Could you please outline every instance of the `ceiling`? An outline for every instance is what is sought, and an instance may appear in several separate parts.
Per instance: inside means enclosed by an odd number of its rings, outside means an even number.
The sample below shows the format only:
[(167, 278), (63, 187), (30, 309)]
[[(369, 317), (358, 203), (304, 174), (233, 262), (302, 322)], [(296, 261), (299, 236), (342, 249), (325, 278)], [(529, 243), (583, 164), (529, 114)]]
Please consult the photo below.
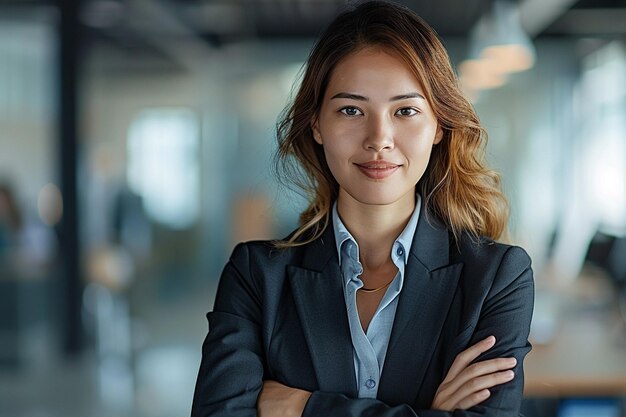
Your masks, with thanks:
[[(191, 54), (200, 54), (244, 41), (264, 40), (313, 39), (345, 5), (347, 0), (81, 0), (79, 18), (84, 30), (86, 43), (89, 48), (98, 48), (113, 51), (120, 56), (132, 57), (136, 60), (156, 61), (171, 60)], [(532, 37), (564, 36), (583, 37), (626, 37), (626, 0), (519, 0), (522, 24)], [(467, 36), (474, 24), (484, 12), (488, 10), (494, 0), (398, 0), (422, 16), (444, 38)], [(0, 0), (0, 18), (40, 6), (50, 7), (64, 0)]]
[[(84, 0), (80, 15), (91, 41), (101, 46), (106, 45), (135, 53), (158, 53), (158, 49), (172, 51), (167, 46), (163, 49), (162, 42), (167, 39), (193, 41), (199, 50), (203, 48), (215, 49), (235, 43), (253, 40), (283, 40), (315, 38), (320, 32), (346, 4), (346, 0)], [(460, 37), (466, 35), (474, 23), (484, 11), (488, 9), (492, 0), (440, 0), (436, 2), (415, 0), (400, 1), (416, 11), (444, 37)]]
[[(223, 39), (240, 35), (264, 38), (275, 38), (314, 37), (326, 26), (338, 12), (345, 8), (346, 2), (342, 0), (166, 0), (170, 10), (174, 10), (180, 18), (201, 33)], [(405, 0), (400, 2), (417, 12), (443, 36), (462, 36), (466, 34), (477, 19), (489, 6), (492, 0), (444, 0), (434, 1)]]
[[(346, 4), (353, 1), (337, 0), (82, 0), (81, 19), (88, 27), (106, 33), (121, 31), (128, 35), (133, 32), (168, 30), (159, 22), (155, 21), (157, 15), (167, 15), (192, 33), (216, 46), (245, 39), (308, 38), (315, 37)], [(621, 19), (626, 11), (626, 0), (507, 0), (520, 3), (522, 18), (530, 27), (541, 21), (541, 26), (532, 29), (534, 36), (626, 33), (626, 20)], [(413, 9), (435, 28), (442, 37), (457, 37), (467, 35), (473, 25), (484, 12), (488, 10), (493, 0), (400, 0), (399, 2)], [(28, 3), (27, 0), (14, 0), (13, 3)]]
[(626, 38), (626, 0), (578, 0), (572, 7), (567, 9), (542, 31), (542, 36), (575, 36), (584, 37), (588, 36), (607, 37), (615, 37)]

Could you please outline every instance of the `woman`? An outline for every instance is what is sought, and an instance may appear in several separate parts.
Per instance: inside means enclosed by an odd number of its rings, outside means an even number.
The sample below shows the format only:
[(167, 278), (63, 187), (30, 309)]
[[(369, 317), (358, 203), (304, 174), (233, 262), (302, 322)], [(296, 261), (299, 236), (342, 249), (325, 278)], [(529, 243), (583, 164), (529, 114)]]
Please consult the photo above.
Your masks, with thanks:
[(311, 52), (300, 90), (278, 129), (279, 147), (278, 160), (288, 168), (295, 161), (306, 175), (312, 198), (298, 229), (283, 241), (239, 243), (224, 269), (209, 322), (191, 416), (449, 416), (513, 416), (519, 413), (523, 387), (522, 360), (529, 350), (528, 336), (533, 304), (533, 282), (529, 256), (520, 248), (495, 243), (507, 225), (506, 201), (500, 190), (498, 176), (484, 167), (480, 154), (484, 145), (484, 133), (471, 106), (460, 93), (446, 52), (433, 30), (411, 11), (391, 3), (369, 2), (337, 16)]

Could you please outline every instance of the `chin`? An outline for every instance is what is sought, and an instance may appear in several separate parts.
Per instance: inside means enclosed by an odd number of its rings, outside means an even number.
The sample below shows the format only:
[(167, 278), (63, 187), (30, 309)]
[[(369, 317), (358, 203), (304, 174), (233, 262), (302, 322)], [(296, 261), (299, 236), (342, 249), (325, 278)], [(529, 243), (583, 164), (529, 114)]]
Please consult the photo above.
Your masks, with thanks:
[(361, 204), (378, 206), (391, 205), (401, 200), (406, 194), (397, 192), (389, 192), (386, 190), (372, 190), (369, 192), (356, 192), (354, 193), (348, 192), (353, 199)]

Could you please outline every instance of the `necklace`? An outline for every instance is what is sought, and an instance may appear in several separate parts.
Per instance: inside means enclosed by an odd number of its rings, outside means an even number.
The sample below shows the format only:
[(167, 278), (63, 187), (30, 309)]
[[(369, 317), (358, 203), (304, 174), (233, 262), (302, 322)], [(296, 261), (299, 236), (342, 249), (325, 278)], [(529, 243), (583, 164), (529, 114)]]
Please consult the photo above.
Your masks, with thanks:
[(372, 293), (377, 292), (389, 286), (393, 280), (392, 278), (392, 280), (382, 286), (377, 288), (372, 288), (370, 289), (363, 287), (358, 290), (361, 291), (365, 293)]

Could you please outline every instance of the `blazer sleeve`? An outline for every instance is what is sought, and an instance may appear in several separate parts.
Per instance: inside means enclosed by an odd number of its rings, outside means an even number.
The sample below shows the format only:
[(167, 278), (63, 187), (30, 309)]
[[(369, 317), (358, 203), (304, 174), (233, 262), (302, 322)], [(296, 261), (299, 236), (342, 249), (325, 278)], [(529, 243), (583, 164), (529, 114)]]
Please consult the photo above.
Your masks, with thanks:
[(479, 318), (469, 345), (474, 344), (490, 335), (495, 335), (497, 341), (494, 347), (479, 357), (476, 361), (502, 357), (515, 357), (517, 361), (514, 380), (490, 389), (491, 395), (486, 401), (467, 410), (456, 410), (452, 412), (433, 410), (416, 410), (405, 404), (391, 407), (378, 400), (366, 399), (352, 399), (336, 393), (314, 392), (307, 403), (302, 417), (326, 416), (331, 417), (357, 416), (396, 417), (514, 417), (519, 415), (524, 388), (523, 365), (524, 358), (531, 348), (528, 338), (534, 302), (534, 286), (530, 259), (524, 250), (518, 247), (510, 247), (503, 256), (495, 277), (484, 301)]
[(221, 275), (213, 311), (207, 314), (209, 330), (202, 347), (202, 358), (194, 394), (191, 413), (191, 417), (227, 416), (256, 416), (256, 401), (263, 384), (264, 366), (261, 327), (262, 310), (260, 292), (250, 274), (248, 250), (245, 244), (239, 244), (234, 250)]

